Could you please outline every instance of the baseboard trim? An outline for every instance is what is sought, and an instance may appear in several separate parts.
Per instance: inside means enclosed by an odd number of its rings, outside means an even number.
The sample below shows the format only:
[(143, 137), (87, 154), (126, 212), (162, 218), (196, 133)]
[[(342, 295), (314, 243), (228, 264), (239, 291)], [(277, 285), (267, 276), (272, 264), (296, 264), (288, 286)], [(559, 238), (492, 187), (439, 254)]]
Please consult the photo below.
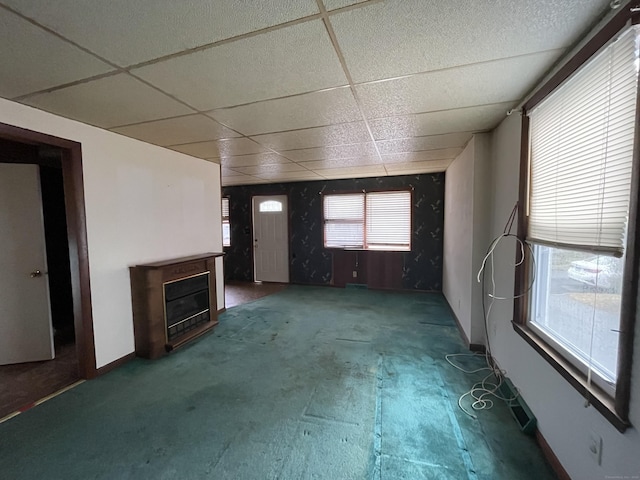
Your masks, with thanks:
[(469, 343), (468, 346), (469, 350), (473, 352), (486, 353), (486, 346), (482, 344)]
[(559, 480), (571, 480), (571, 478), (564, 468), (559, 460), (544, 437), (541, 433), (537, 428), (535, 435), (537, 442), (541, 449), (547, 461), (550, 465), (556, 474)]
[(131, 352), (131, 353), (124, 356), (97, 369), (96, 370), (97, 376), (105, 374), (126, 363), (135, 358), (135, 352)]
[(473, 351), (471, 346), (476, 344), (471, 344), (462, 326), (460, 321), (445, 295), (443, 293), (443, 297), (455, 322), (457, 326), (461, 336), (464, 342), (468, 349)]
[(226, 311), (226, 307), (224, 307), (222, 308), (218, 310), (217, 309), (217, 314), (221, 314), (225, 312)]

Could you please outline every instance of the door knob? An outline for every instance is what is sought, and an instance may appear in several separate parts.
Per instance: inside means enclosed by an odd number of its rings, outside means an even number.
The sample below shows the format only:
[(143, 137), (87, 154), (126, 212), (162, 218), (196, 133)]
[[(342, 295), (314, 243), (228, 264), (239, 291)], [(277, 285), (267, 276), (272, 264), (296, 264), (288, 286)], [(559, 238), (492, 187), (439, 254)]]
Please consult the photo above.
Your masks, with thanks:
[(32, 272), (31, 271), (30, 276), (32, 278), (34, 278), (42, 276), (42, 272), (40, 270), (36, 270)]

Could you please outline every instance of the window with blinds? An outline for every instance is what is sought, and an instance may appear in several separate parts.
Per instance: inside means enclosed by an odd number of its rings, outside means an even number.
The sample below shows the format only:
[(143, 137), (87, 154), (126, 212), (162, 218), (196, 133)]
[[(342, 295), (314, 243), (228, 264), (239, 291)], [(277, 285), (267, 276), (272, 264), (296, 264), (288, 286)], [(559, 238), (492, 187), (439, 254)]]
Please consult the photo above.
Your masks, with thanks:
[(351, 248), (376, 250), (409, 251), (411, 247), (411, 193), (407, 191), (380, 192), (328, 195), (324, 196), (324, 245), (328, 248)]
[(222, 197), (222, 226), (223, 246), (230, 246), (230, 233), (229, 210), (229, 197)]
[[(539, 103), (529, 111), (529, 179), (527, 212), (527, 237), (534, 260), (529, 263), (534, 279), (528, 297), (526, 324), (541, 342), (552, 347), (571, 368), (568, 375), (580, 378), (588, 392), (595, 388), (612, 397), (616, 397), (621, 368), (626, 368), (620, 361), (629, 329), (624, 327), (623, 303), (630, 293), (625, 291), (625, 268), (628, 231), (637, 235), (636, 226), (627, 222), (630, 214), (638, 81), (638, 27), (631, 27), (621, 32)], [(562, 369), (569, 370), (563, 363)]]
[(333, 248), (337, 247), (348, 248), (364, 248), (364, 205), (365, 193), (360, 194), (328, 195), (324, 196), (324, 221), (325, 247)]
[(578, 72), (530, 112), (530, 192), (529, 199), (528, 240), (535, 243), (619, 256), (623, 255), (631, 178), (634, 136), (637, 81), (636, 48), (636, 32), (633, 28), (628, 30), (596, 56)]

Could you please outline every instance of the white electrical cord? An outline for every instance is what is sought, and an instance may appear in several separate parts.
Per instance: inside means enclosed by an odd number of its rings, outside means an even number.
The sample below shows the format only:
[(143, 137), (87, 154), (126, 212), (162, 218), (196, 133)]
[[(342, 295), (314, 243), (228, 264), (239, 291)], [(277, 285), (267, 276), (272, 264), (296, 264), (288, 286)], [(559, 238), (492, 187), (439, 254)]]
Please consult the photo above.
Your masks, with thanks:
[[(473, 410), (491, 409), (494, 404), (492, 397), (508, 402), (515, 400), (519, 395), (518, 389), (512, 398), (506, 398), (498, 393), (507, 372), (499, 368), (492, 357), (488, 330), (488, 324), (494, 300), (513, 300), (527, 295), (532, 288), (535, 281), (535, 258), (530, 245), (525, 243), (511, 232), (517, 213), (518, 204), (516, 204), (511, 213), (502, 234), (498, 236), (492, 241), (482, 262), (476, 278), (478, 282), (482, 284), (482, 299), (485, 335), (487, 343), (484, 355), (487, 366), (472, 370), (465, 369), (453, 363), (451, 358), (461, 356), (478, 356), (478, 354), (445, 354), (446, 361), (455, 368), (467, 374), (472, 374), (487, 370), (491, 372), (479, 382), (475, 383), (472, 388), (459, 397), (458, 406), (464, 413), (475, 419), (477, 417), (463, 407), (462, 402), (467, 395), (473, 399), (471, 406)], [(500, 242), (509, 237), (515, 238), (520, 249), (520, 256), (514, 267), (521, 265), (525, 259), (525, 244), (531, 254), (532, 264), (532, 278), (529, 286), (525, 291), (517, 295), (506, 297), (496, 295), (496, 284), (494, 274), (494, 253)], [(491, 271), (491, 284), (492, 290), (486, 296), (491, 299), (487, 309), (485, 307), (485, 285), (484, 278), (488, 261), (490, 263)], [(491, 377), (495, 377), (496, 383), (487, 382)]]

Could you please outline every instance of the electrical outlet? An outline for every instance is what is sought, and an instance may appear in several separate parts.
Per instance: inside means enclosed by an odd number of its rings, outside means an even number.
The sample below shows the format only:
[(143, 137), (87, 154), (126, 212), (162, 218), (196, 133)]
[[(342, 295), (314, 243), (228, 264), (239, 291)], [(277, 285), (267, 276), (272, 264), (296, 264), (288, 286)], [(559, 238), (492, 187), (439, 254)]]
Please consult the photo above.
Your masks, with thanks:
[(592, 457), (595, 461), (597, 465), (601, 465), (602, 459), (602, 448), (603, 444), (602, 437), (594, 432), (590, 432), (588, 442), (588, 446), (589, 452)]
[(354, 270), (352, 273), (353, 278), (357, 278), (357, 271)]

